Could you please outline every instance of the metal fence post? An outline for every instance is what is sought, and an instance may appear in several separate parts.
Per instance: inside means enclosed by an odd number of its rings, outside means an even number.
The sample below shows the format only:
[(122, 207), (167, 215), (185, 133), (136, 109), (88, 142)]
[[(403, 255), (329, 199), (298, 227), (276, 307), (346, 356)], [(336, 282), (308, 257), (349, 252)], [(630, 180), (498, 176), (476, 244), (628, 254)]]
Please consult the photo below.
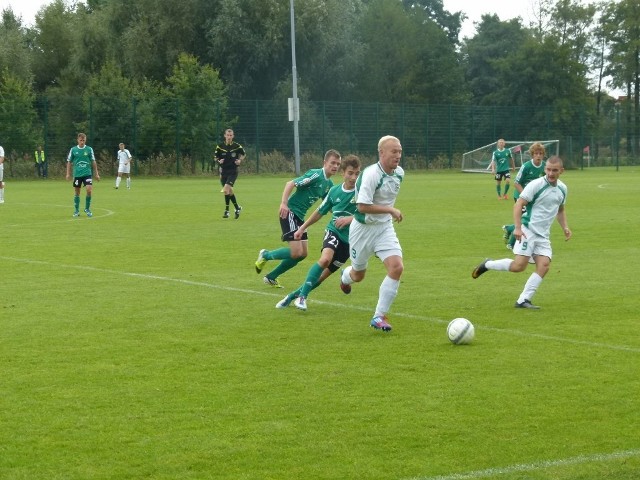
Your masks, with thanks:
[(180, 148), (180, 132), (181, 128), (180, 121), (180, 103), (178, 98), (175, 101), (176, 125), (176, 136), (175, 140), (176, 144), (176, 174), (179, 175), (180, 173), (180, 155), (181, 157)]
[[(137, 155), (137, 148), (136, 150), (137, 142), (137, 99), (134, 97), (132, 100), (132, 131), (131, 135), (132, 149)], [(134, 162), (134, 174), (138, 176), (139, 168), (139, 157), (137, 157)]]

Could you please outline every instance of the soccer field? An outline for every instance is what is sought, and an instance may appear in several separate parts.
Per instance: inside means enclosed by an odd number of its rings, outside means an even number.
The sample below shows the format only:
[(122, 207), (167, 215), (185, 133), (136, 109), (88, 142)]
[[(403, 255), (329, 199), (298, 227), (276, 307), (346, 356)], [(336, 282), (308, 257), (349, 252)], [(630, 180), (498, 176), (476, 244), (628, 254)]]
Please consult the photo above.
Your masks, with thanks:
[[(540, 311), (516, 310), (512, 306), (532, 269), (520, 274), (492, 271), (473, 281), (471, 271), (483, 258), (508, 258), (500, 226), (511, 222), (513, 201), (496, 201), (495, 182), (490, 175), (408, 171), (396, 204), (406, 218), (396, 229), (404, 251), (405, 273), (389, 318), (394, 330), (388, 334), (368, 328), (384, 270), (373, 258), (365, 280), (344, 296), (336, 274), (311, 294), (307, 311), (274, 308), (277, 301), (303, 281), (310, 266), (318, 259), (325, 219), (310, 228), (310, 256), (280, 279), (284, 290), (265, 286), (253, 266), (259, 249), (281, 247), (278, 208), (286, 177), (239, 177), (235, 190), (243, 210), (240, 220), (222, 218), (224, 203), (217, 178), (133, 178), (131, 190), (113, 190), (113, 179), (105, 178), (94, 186), (93, 218), (73, 218), (73, 190), (69, 181), (8, 181), (0, 216), (2, 230), (0, 328), (1, 388), (0, 479), (204, 479), (637, 480), (640, 476), (640, 337), (637, 333), (640, 286), (637, 275), (640, 252), (640, 168), (568, 171), (561, 178), (569, 187), (567, 214), (574, 236), (566, 243), (557, 222), (552, 228), (553, 263), (534, 299)], [(453, 346), (446, 337), (446, 324), (455, 317), (466, 317), (475, 324), (476, 338), (470, 346)]]

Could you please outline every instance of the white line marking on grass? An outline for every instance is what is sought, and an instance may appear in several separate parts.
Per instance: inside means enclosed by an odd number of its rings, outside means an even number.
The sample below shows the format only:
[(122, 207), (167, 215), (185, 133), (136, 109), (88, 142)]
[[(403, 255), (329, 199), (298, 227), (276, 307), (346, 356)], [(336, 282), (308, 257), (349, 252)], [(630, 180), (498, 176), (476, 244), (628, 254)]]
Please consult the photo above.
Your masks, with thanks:
[(505, 329), (493, 327), (481, 326), (483, 330), (493, 331), (507, 333), (522, 336), (537, 338), (541, 339), (573, 344), (604, 348), (615, 350), (634, 352), (640, 353), (640, 348), (621, 345), (614, 345), (602, 343), (577, 340), (569, 338), (559, 337), (529, 332), (525, 332), (514, 329)]
[(601, 184), (597, 186), (597, 188), (602, 189), (606, 188), (608, 184)]
[(125, 276), (146, 279), (157, 280), (194, 286), (198, 286), (227, 291), (256, 294), (268, 296), (273, 296), (273, 294), (259, 291), (217, 285), (204, 282), (200, 282), (174, 278), (149, 274), (144, 274), (132, 272), (126, 272), (83, 265), (76, 265), (60, 264), (44, 261), (0, 256), (0, 259), (23, 263), (46, 266), (81, 270)]
[(608, 461), (628, 458), (640, 456), (640, 450), (627, 450), (605, 454), (600, 454), (584, 455), (557, 460), (548, 460), (527, 464), (519, 464), (505, 467), (493, 468), (441, 476), (417, 477), (412, 477), (405, 480), (471, 480), (496, 477), (502, 475), (518, 472), (525, 472), (536, 471), (554, 467), (558, 467)]
[[(66, 222), (72, 222), (77, 221), (82, 218), (88, 219), (82, 210), (79, 217), (72, 217), (71, 213), (68, 217), (58, 217), (49, 220), (26, 223), (10, 224), (3, 226), (6, 227), (18, 227), (38, 225)], [(72, 206), (68, 205), (35, 204), (24, 203), (17, 203), (13, 205), (22, 205), (32, 207), (51, 207), (68, 209), (70, 213), (71, 211)], [(110, 216), (116, 213), (110, 209), (98, 208), (93, 210), (94, 214), (92, 219)], [(96, 214), (95, 211), (102, 211), (106, 213)]]
[[(37, 260), (0, 256), (0, 259), (8, 261), (53, 267), (82, 270), (145, 279), (155, 280), (193, 286), (209, 288), (226, 291), (254, 294), (273, 297), (282, 298), (282, 293), (275, 294), (272, 290), (268, 292), (220, 285), (157, 275), (127, 272), (81, 265), (56, 264), (51, 262)], [(621, 345), (615, 345), (596, 342), (582, 341), (564, 337), (557, 337), (512, 329), (491, 327), (475, 324), (476, 328), (484, 330), (520, 336), (529, 337), (558, 342), (621, 351), (640, 353), (640, 348)], [(439, 324), (446, 324), (451, 320), (444, 320), (440, 318), (397, 312), (392, 313), (396, 317), (427, 321)], [(352, 310), (371, 312), (371, 308), (357, 305), (323, 301), (313, 299), (313, 303), (340, 308), (348, 308)]]

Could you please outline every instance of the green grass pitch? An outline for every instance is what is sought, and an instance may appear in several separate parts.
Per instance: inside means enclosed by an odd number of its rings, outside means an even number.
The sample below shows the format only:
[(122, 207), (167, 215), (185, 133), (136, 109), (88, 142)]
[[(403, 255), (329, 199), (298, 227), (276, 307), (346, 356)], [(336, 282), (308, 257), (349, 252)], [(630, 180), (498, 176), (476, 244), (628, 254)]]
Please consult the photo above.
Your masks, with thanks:
[[(240, 220), (223, 219), (223, 198), (217, 178), (133, 178), (131, 190), (114, 190), (112, 177), (94, 185), (93, 218), (74, 218), (71, 183), (56, 180), (7, 182), (0, 218), (2, 234), (0, 312), (0, 479), (206, 479), (635, 480), (640, 477), (640, 338), (638, 331), (640, 232), (640, 168), (568, 171), (561, 177), (569, 187), (567, 215), (575, 237), (566, 243), (557, 223), (553, 226), (554, 261), (536, 296), (540, 311), (517, 311), (512, 306), (530, 273), (489, 272), (475, 281), (469, 273), (484, 257), (507, 258), (500, 226), (511, 221), (513, 201), (496, 201), (495, 183), (490, 175), (408, 171), (397, 202), (406, 219), (396, 227), (404, 251), (405, 273), (389, 319), (394, 329), (388, 335), (368, 327), (384, 271), (374, 258), (365, 279), (348, 297), (340, 292), (336, 274), (312, 294), (307, 312), (274, 309), (276, 302), (300, 284), (318, 255), (325, 221), (310, 228), (310, 257), (282, 277), (284, 291), (265, 286), (253, 266), (259, 249), (281, 247), (277, 213), (282, 189), (288, 178), (240, 176), (235, 189), (243, 211)], [(454, 346), (446, 339), (446, 323), (458, 316), (469, 318), (476, 327), (476, 339), (470, 346)]]

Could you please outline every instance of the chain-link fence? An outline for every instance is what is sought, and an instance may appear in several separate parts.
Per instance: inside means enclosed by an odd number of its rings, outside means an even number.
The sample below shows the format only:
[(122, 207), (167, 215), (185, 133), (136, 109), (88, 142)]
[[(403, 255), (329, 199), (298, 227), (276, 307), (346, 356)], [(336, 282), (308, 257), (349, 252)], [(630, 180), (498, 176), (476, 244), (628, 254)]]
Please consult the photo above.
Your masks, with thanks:
[[(267, 173), (290, 172), (294, 171), (294, 138), (286, 101), (224, 100), (205, 102), (162, 98), (150, 99), (55, 97), (37, 99), (31, 106), (13, 105), (10, 99), (4, 99), (4, 108), (0, 112), (0, 143), (4, 148), (9, 163), (4, 175), (19, 177), (37, 175), (33, 160), (34, 151), (39, 144), (43, 146), (48, 160), (50, 176), (63, 175), (67, 152), (75, 143), (77, 132), (82, 131), (88, 135), (88, 145), (94, 147), (102, 173), (115, 173), (118, 144), (123, 141), (135, 157), (134, 173), (141, 175), (190, 175), (208, 173), (215, 169), (212, 160), (214, 148), (228, 126), (234, 129), (236, 140), (243, 144), (248, 155), (242, 173)], [(494, 142), (499, 138), (524, 140), (555, 139), (560, 140), (560, 153), (568, 168), (635, 165), (639, 164), (638, 135), (631, 132), (631, 118), (619, 104), (598, 115), (586, 107), (567, 107), (560, 109), (528, 107), (394, 104), (388, 103), (320, 102), (300, 101), (299, 139), (302, 170), (317, 165), (324, 151), (333, 147), (344, 154), (355, 153), (370, 161), (375, 159), (378, 138), (388, 134), (400, 137), (403, 147), (403, 165), (409, 169), (447, 168), (459, 170), (463, 153)]]

